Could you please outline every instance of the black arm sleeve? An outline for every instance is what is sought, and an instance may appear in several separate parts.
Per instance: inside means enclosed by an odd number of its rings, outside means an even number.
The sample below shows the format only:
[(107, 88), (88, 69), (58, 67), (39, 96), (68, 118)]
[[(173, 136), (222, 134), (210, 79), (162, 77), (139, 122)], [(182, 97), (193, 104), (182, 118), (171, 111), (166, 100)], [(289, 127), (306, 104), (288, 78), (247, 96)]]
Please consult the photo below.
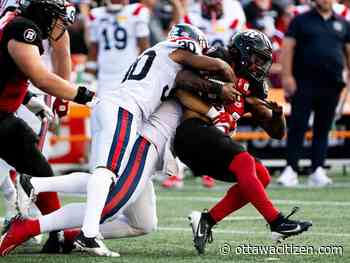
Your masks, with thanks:
[(26, 18), (20, 17), (16, 17), (14, 20), (9, 23), (6, 27), (4, 31), (4, 37), (6, 42), (8, 43), (11, 39), (16, 39), (14, 40), (28, 44), (39, 46), (38, 47), (41, 54), (43, 52), (42, 39), (42, 34), (40, 29), (30, 20)]

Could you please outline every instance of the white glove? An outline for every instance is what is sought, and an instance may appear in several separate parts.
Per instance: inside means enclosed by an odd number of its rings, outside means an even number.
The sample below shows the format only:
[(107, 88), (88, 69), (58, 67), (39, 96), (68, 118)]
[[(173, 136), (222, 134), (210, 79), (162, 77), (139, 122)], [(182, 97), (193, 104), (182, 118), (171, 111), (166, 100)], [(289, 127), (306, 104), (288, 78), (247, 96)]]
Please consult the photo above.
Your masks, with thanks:
[(30, 111), (41, 119), (47, 118), (49, 122), (53, 121), (54, 117), (54, 115), (51, 109), (41, 100), (37, 97), (36, 96), (32, 96), (26, 105), (25, 103), (25, 105)]

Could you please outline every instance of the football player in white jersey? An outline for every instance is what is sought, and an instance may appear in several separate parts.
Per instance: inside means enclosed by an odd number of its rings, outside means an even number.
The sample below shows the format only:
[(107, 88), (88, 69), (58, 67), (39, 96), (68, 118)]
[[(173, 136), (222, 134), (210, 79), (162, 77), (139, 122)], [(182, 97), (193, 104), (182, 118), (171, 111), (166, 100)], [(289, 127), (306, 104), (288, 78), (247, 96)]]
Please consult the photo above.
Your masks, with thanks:
[[(144, 52), (131, 66), (127, 72), (119, 88), (115, 90), (113, 96), (101, 99), (93, 109), (92, 120), (92, 151), (91, 156), (95, 168), (87, 184), (87, 200), (84, 220), (81, 232), (75, 241), (75, 245), (83, 250), (92, 252), (105, 251), (105, 247), (102, 242), (97, 240), (100, 220), (104, 221), (115, 214), (130, 202), (133, 193), (139, 190), (138, 185), (142, 185), (141, 176), (143, 168), (149, 164), (146, 160), (150, 142), (137, 136), (144, 121), (148, 120), (152, 114), (173, 89), (176, 75), (184, 65), (200, 70), (216, 73), (220, 75), (229, 82), (235, 82), (235, 76), (230, 66), (225, 62), (202, 55), (202, 50), (207, 47), (207, 42), (203, 33), (198, 28), (184, 24), (180, 24), (173, 27), (169, 34), (168, 40), (160, 43)], [(228, 88), (229, 98), (233, 99), (235, 95), (233, 87), (229, 84)], [(112, 192), (108, 192), (113, 181), (115, 182)]]
[(246, 20), (244, 12), (240, 3), (235, 0), (231, 1), (221, 0), (200, 0), (200, 4), (194, 6), (190, 10), (188, 14), (183, 18), (185, 23), (189, 23), (201, 29), (206, 35), (208, 39), (210, 46), (221, 46), (221, 47), (225, 46), (236, 31), (241, 30), (245, 27)]
[(139, 3), (133, 4), (128, 4), (128, 0), (108, 0), (107, 5), (100, 7), (91, 10), (91, 22), (89, 28), (89, 37), (90, 43), (89, 47), (88, 60), (86, 64), (86, 74), (97, 74), (97, 93), (98, 97), (105, 96), (109, 96), (121, 81), (124, 76), (129, 65), (133, 63), (139, 54), (149, 47), (149, 33), (150, 35), (149, 24), (150, 12), (148, 8)]
[[(104, 239), (139, 236), (147, 234), (155, 230), (157, 226), (157, 220), (154, 188), (151, 178), (157, 166), (161, 167), (168, 142), (174, 136), (176, 127), (180, 124), (183, 109), (175, 99), (168, 99), (160, 105), (144, 124), (134, 145), (129, 159), (123, 172), (115, 185), (111, 187), (102, 215), (99, 228)], [(86, 207), (85, 203), (76, 203), (65, 206), (58, 211), (38, 219), (20, 219), (13, 223), (0, 248), (0, 254), (8, 247), (12, 245), (17, 246), (30, 237), (40, 233), (62, 229), (82, 226)], [(73, 173), (68, 175), (51, 178), (35, 178), (24, 174), (17, 180), (20, 198), (32, 197), (41, 192), (54, 191), (69, 193), (86, 193), (90, 175), (86, 173)], [(198, 88), (203, 92), (216, 92), (218, 87), (211, 82), (203, 79), (187, 70), (180, 72), (176, 78), (176, 84), (190, 88)], [(102, 256), (119, 256), (119, 254), (111, 251), (104, 246), (98, 238), (92, 241), (96, 246), (86, 251)], [(176, 96), (191, 109), (198, 110), (198, 102), (193, 98), (184, 97), (186, 93), (176, 91)], [(79, 230), (70, 230), (70, 239), (65, 239), (65, 253), (73, 248), (73, 239), (79, 234)], [(132, 184), (133, 190), (129, 194), (128, 198), (123, 197), (126, 183), (134, 178), (131, 177), (137, 177), (137, 186), (134, 179)], [(221, 99), (233, 99), (225, 90), (227, 88), (222, 87)], [(75, 245), (81, 248), (80, 244)]]

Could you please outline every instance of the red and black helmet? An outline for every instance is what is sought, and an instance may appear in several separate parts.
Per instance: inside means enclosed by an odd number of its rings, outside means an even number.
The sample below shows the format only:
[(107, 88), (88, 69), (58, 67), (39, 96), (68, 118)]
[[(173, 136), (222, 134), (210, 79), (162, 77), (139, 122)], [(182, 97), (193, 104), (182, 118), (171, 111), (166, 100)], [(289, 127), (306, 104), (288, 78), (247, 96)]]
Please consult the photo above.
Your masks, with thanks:
[(237, 75), (251, 81), (261, 82), (266, 77), (269, 72), (270, 68), (272, 64), (272, 45), (270, 41), (267, 36), (263, 33), (259, 31), (255, 30), (248, 30), (236, 33), (231, 39), (228, 45), (228, 49), (235, 65), (235, 71)]
[[(65, 0), (19, 0), (19, 7), (21, 11), (21, 15), (28, 18), (37, 24), (42, 31), (44, 38), (50, 38), (56, 40), (60, 38), (63, 34), (69, 25), (74, 23), (75, 19), (76, 11), (75, 7), (72, 4)], [(56, 36), (52, 36), (52, 32), (55, 27), (61, 30)]]

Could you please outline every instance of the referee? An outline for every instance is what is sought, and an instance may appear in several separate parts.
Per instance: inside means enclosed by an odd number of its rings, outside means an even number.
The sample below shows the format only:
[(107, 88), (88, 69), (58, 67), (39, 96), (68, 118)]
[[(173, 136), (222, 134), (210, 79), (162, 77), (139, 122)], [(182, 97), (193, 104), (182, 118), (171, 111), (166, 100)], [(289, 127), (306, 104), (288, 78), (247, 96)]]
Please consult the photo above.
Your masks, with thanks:
[(334, 117), (335, 111), (341, 91), (345, 85), (342, 75), (344, 64), (350, 65), (349, 55), (350, 51), (350, 25), (342, 18), (333, 12), (334, 0), (315, 0), (313, 8), (309, 11), (294, 18), (289, 26), (283, 45), (281, 58), (282, 66), (282, 83), (286, 97), (291, 103), (291, 113), (289, 125), (287, 148), (287, 166), (277, 182), (285, 186), (294, 186), (298, 184), (297, 170), (305, 133), (308, 127), (308, 123), (311, 112), (314, 111), (312, 151), (312, 173), (308, 181), (308, 185), (321, 187), (332, 183), (331, 179), (327, 176), (323, 167), (327, 152), (328, 142), (328, 136)]

